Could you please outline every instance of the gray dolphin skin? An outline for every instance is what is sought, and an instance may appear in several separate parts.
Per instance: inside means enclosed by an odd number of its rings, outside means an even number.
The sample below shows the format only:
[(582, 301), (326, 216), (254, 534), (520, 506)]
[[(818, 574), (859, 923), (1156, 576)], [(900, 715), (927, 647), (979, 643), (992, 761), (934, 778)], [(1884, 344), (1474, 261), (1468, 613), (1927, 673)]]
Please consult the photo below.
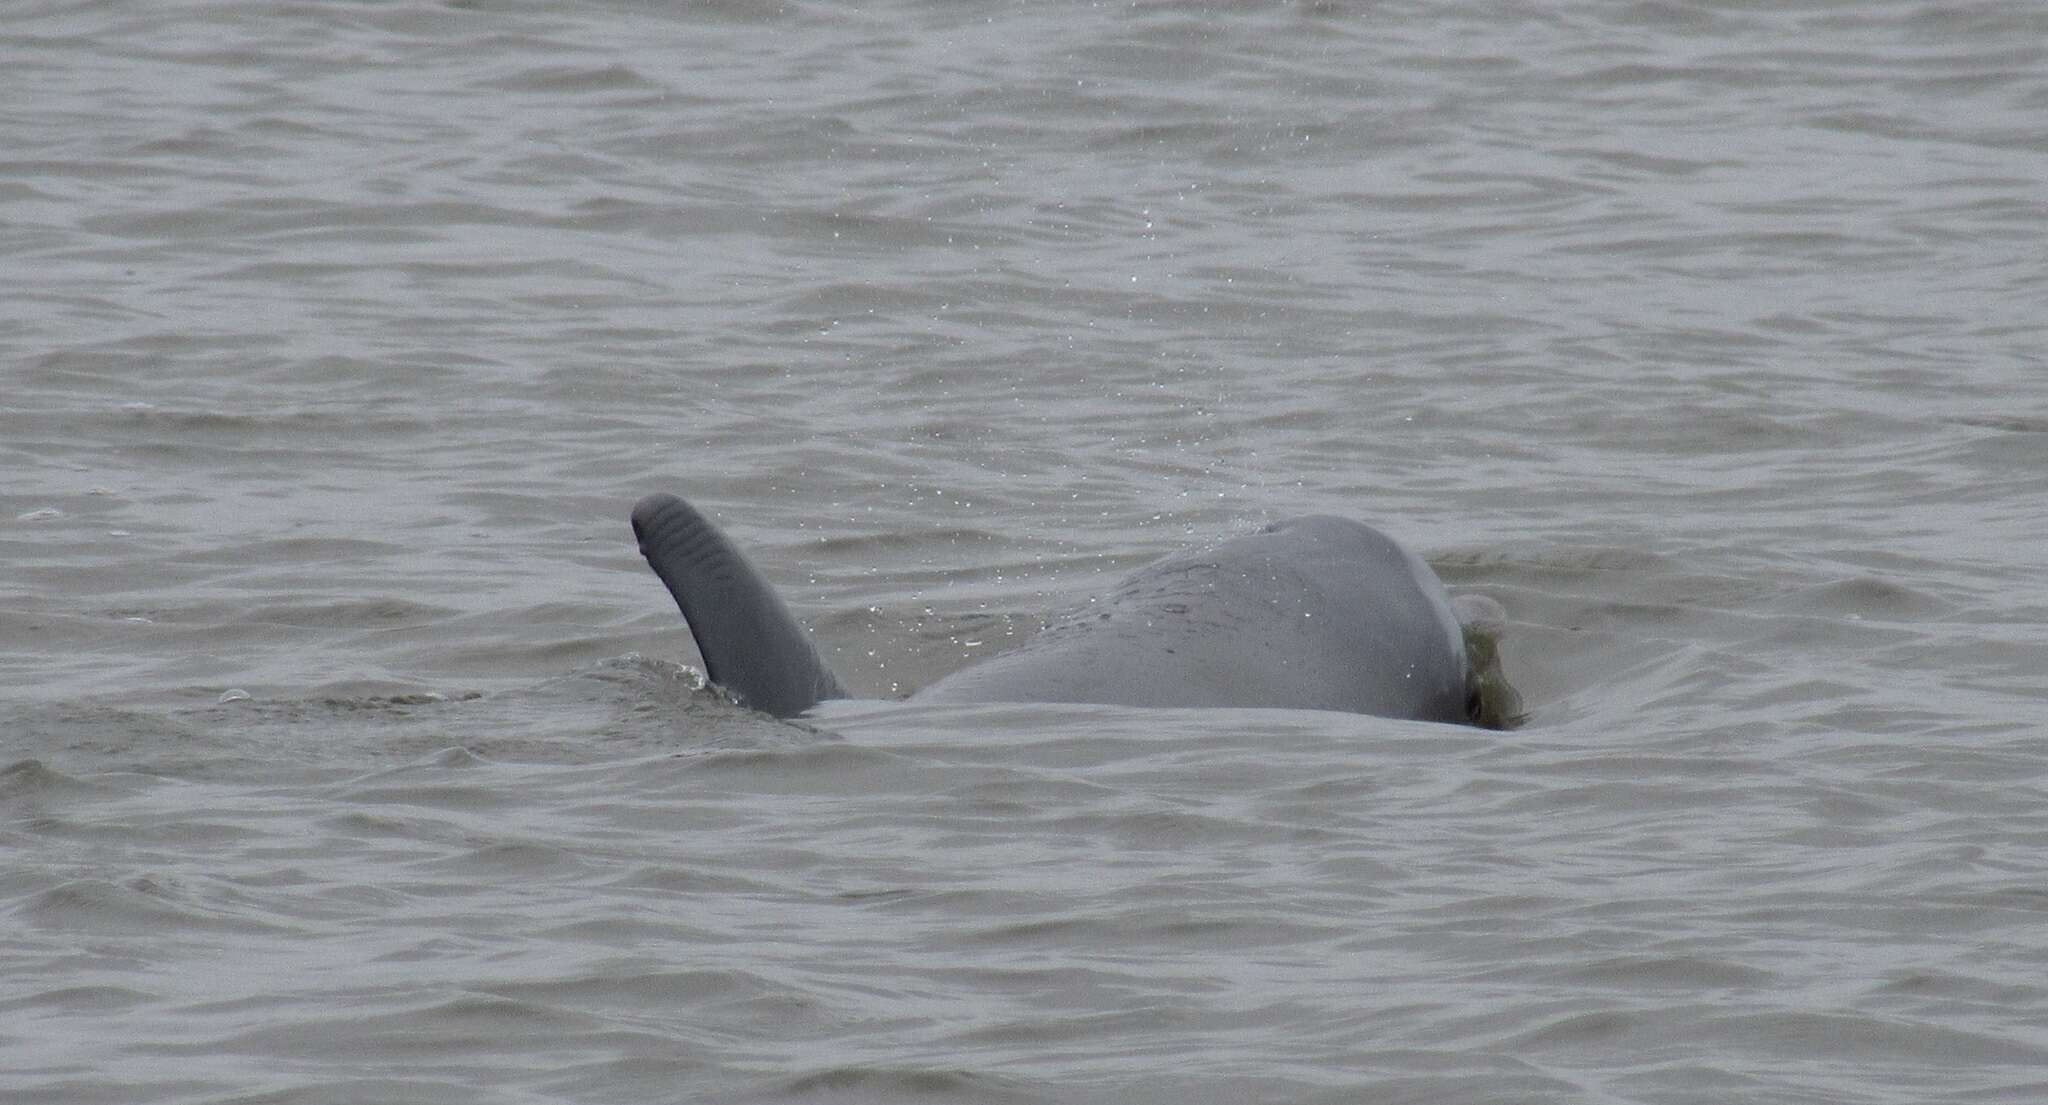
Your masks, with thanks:
[[(1438, 578), (1418, 556), (1370, 526), (1343, 518), (1312, 516), (1283, 520), (1207, 547), (1176, 553), (1133, 571), (1107, 596), (1013, 650), (949, 675), (911, 696), (917, 702), (1058, 702), (1160, 707), (1281, 707), (1505, 727), (1519, 720), (1517, 699), (1507, 711), (1481, 703), (1489, 672), (1506, 694), (1490, 632), (1476, 650), (1471, 627), (1461, 625)], [(672, 494), (642, 498), (631, 515), (641, 552), (676, 600), (697, 642), (709, 677), (747, 706), (783, 718), (847, 694), (772, 588), (701, 513)]]
[(697, 643), (709, 679), (733, 693), (744, 705), (780, 717), (794, 717), (822, 700), (848, 697), (808, 637), (770, 586), (723, 535), (691, 505), (672, 495), (658, 494), (643, 498), (634, 508), (631, 521), (643, 555), (675, 599)]

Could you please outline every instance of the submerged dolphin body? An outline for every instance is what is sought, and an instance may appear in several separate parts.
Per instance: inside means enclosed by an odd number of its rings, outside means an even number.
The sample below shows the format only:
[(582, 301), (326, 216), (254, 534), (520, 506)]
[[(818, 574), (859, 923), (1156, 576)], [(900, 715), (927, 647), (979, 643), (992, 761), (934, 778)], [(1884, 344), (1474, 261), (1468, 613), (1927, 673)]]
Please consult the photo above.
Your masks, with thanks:
[[(1207, 547), (1176, 553), (1133, 571), (1109, 596), (1015, 649), (949, 675), (912, 696), (916, 701), (1093, 703), (1161, 707), (1272, 707), (1344, 711), (1390, 717), (1507, 727), (1519, 721), (1519, 701), (1501, 678), (1495, 645), (1500, 608), (1484, 598), (1461, 610), (1487, 626), (1462, 625), (1438, 578), (1419, 557), (1372, 527), (1339, 517), (1313, 516), (1283, 520)], [(639, 501), (631, 517), (641, 552), (677, 602), (698, 644), (709, 677), (746, 705), (779, 717), (794, 717), (822, 700), (848, 697), (810, 640), (767, 582), (701, 513), (678, 497), (657, 493)]]

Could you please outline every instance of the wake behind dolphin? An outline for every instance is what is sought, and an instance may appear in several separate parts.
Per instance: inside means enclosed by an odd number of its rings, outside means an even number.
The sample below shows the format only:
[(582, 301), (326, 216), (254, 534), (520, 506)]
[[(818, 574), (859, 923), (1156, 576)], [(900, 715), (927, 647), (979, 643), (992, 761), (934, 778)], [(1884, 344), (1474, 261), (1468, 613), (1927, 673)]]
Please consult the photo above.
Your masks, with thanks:
[[(954, 673), (912, 695), (915, 701), (1091, 703), (1159, 707), (1272, 707), (1329, 710), (1504, 728), (1520, 722), (1520, 702), (1502, 678), (1495, 646), (1500, 609), (1488, 599), (1463, 604), (1464, 626), (1437, 577), (1420, 557), (1370, 526), (1343, 518), (1312, 516), (1283, 520), (1207, 547), (1173, 554), (1131, 572), (1108, 597), (1013, 650)], [(847, 693), (771, 586), (704, 515), (672, 494), (642, 498), (631, 515), (641, 552), (676, 600), (697, 642), (709, 677), (747, 706), (785, 718)]]

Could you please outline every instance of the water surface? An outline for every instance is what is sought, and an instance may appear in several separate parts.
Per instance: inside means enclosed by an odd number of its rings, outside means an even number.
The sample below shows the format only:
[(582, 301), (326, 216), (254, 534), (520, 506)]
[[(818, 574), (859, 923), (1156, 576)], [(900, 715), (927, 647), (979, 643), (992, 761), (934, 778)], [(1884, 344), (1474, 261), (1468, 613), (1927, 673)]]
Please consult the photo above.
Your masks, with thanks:
[[(0, 1094), (48, 1102), (901, 1101), (2019, 1102), (2048, 1094), (2048, 721), (2043, 537), (2048, 534), (2048, 18), (2030, 4), (604, 4), (120, 4), (41, 2), (0, 15), (0, 673)], [(744, 714), (697, 685), (689, 634), (632, 547), (626, 511), (651, 490), (681, 492), (718, 518), (786, 592), (850, 687), (885, 701), (1018, 639), (1152, 557), (1294, 513), (1359, 516), (1418, 547), (1450, 584), (1507, 606), (1506, 661), (1535, 718), (1511, 734), (1313, 712), (840, 704), (793, 725)]]

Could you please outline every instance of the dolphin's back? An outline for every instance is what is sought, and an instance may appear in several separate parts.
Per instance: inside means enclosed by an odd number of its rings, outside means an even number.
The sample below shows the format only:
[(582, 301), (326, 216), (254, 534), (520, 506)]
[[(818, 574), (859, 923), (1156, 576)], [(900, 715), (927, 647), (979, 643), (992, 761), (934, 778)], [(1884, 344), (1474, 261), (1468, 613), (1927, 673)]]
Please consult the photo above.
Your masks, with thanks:
[(807, 635), (772, 589), (728, 540), (692, 506), (671, 494), (654, 494), (642, 499), (632, 511), (632, 524), (643, 556), (674, 597), (694, 637), (710, 680), (735, 695), (744, 705), (780, 717), (794, 717), (822, 700), (847, 696)]
[(1468, 722), (1467, 667), (1462, 634), (1441, 584), (1421, 559), (1378, 530), (1346, 518), (1308, 517), (1285, 520), (1209, 547), (1177, 553), (1134, 571), (1112, 594), (1014, 650), (948, 676), (913, 696), (921, 701), (1054, 701), (1152, 706), (1309, 708), (1448, 722)]
[[(1174, 554), (1131, 572), (1110, 595), (1011, 651), (949, 675), (912, 696), (923, 702), (1060, 702), (1169, 707), (1269, 707), (1328, 710), (1447, 722), (1474, 722), (1465, 636), (1437, 577), (1417, 555), (1371, 526), (1341, 518), (1314, 516), (1283, 520), (1210, 546)], [(644, 557), (675, 598), (696, 640), (708, 676), (747, 706), (786, 718), (846, 693), (774, 590), (706, 518), (679, 497), (655, 493), (637, 503), (631, 519)]]

